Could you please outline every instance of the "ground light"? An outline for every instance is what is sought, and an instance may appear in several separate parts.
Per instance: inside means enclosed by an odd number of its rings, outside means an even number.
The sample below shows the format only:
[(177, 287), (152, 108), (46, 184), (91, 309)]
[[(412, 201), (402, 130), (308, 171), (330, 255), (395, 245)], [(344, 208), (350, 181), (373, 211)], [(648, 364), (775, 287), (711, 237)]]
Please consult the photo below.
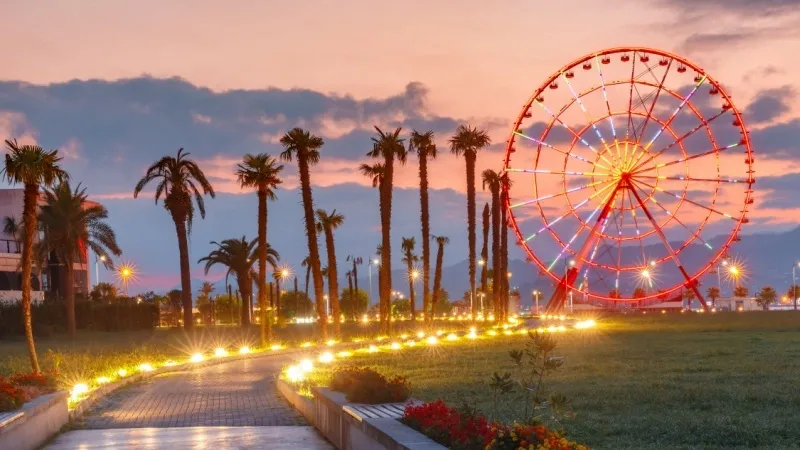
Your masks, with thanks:
[(226, 349), (222, 348), (216, 348), (214, 353), (216, 357), (223, 357), (228, 356), (228, 353)]
[(204, 357), (202, 353), (195, 353), (191, 356), (190, 361), (194, 363), (202, 362), (204, 359)]
[(71, 398), (74, 400), (78, 398), (82, 395), (88, 393), (89, 389), (88, 385), (84, 383), (79, 383), (75, 385), (71, 391)]
[(250, 348), (248, 346), (244, 346), (240, 348), (239, 351), (240, 354), (247, 354), (251, 352)]
[(151, 364), (147, 363), (144, 363), (139, 365), (138, 369), (143, 372), (149, 372), (154, 370), (153, 366)]

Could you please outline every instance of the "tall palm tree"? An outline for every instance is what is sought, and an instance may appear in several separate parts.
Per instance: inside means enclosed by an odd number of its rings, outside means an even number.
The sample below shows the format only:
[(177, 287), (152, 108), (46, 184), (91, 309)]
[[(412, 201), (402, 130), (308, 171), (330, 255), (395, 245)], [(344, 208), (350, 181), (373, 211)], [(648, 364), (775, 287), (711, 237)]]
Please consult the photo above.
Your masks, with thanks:
[(501, 276), (502, 264), (500, 234), (501, 220), (500, 207), (500, 197), (501, 179), (498, 173), (490, 169), (487, 169), (482, 172), (482, 186), (484, 190), (488, 188), (491, 194), (492, 216), (492, 287), (493, 314), (498, 320), (501, 316), (501, 310), (502, 280)]
[(335, 209), (329, 213), (321, 209), (317, 209), (316, 213), (317, 217), (317, 231), (325, 235), (326, 246), (328, 259), (328, 281), (329, 299), (332, 310), (335, 332), (336, 337), (340, 337), (341, 333), (340, 326), (340, 320), (341, 314), (339, 300), (337, 265), (335, 250), (335, 244), (333, 231), (342, 225), (345, 219), (342, 214), (337, 213)]
[[(483, 243), (481, 253), (481, 285), (480, 289), (482, 298), (486, 296), (488, 283), (488, 248), (490, 224), (490, 208), (489, 203), (486, 203), (483, 210), (482, 217), (482, 231)], [(481, 305), (482, 308), (486, 306)]]
[(415, 295), (414, 285), (415, 279), (413, 275), (414, 269), (414, 263), (418, 261), (418, 256), (414, 254), (415, 244), (415, 240), (414, 236), (409, 238), (402, 238), (402, 243), (401, 248), (404, 255), (402, 262), (407, 263), (408, 272), (407, 274), (409, 282), (409, 298), (412, 320), (412, 321), (416, 321)]
[(302, 198), (304, 210), (304, 217), (310, 261), (314, 284), (315, 298), (321, 336), (323, 340), (327, 340), (327, 316), (323, 296), (323, 282), (316, 229), (310, 175), (310, 167), (318, 163), (320, 156), (319, 150), (324, 144), (323, 139), (314, 135), (307, 131), (300, 128), (294, 128), (279, 139), (281, 144), (285, 149), (280, 156), (283, 161), (291, 161), (296, 158), (300, 177)]
[(201, 219), (205, 217), (205, 208), (203, 195), (215, 196), (213, 188), (203, 172), (193, 160), (188, 159), (189, 153), (180, 148), (176, 157), (165, 156), (150, 166), (135, 187), (133, 196), (137, 198), (147, 184), (155, 180), (159, 181), (154, 195), (156, 203), (164, 196), (164, 206), (170, 214), (175, 225), (178, 240), (181, 276), (181, 288), (184, 318), (184, 328), (189, 329), (193, 327), (192, 312), (192, 296), (188, 241), (196, 209), (200, 214)]
[(201, 285), (199, 292), (206, 298), (210, 298), (211, 293), (215, 290), (214, 284), (210, 282), (206, 281), (204, 281)]
[(302, 267), (306, 267), (305, 284), (305, 298), (309, 300), (309, 286), (311, 274), (311, 268), (310, 257), (306, 256), (301, 263)]
[(258, 207), (258, 232), (259, 252), (258, 259), (259, 263), (258, 280), (258, 302), (262, 317), (260, 323), (262, 347), (266, 345), (272, 339), (272, 323), (271, 314), (264, 318), (264, 313), (267, 309), (266, 300), (266, 278), (267, 266), (266, 255), (268, 212), (268, 200), (276, 200), (275, 191), (282, 182), (279, 175), (283, 167), (271, 156), (265, 153), (256, 155), (246, 154), (242, 163), (238, 164), (236, 174), (241, 187), (248, 187), (257, 189)]
[(449, 243), (449, 238), (444, 236), (431, 236), (436, 240), (438, 247), (436, 263), (431, 306), (431, 315), (433, 316), (437, 306), (439, 293), (441, 288), (442, 268), (443, 262), (444, 246)]
[(20, 230), (20, 224), (16, 217), (12, 216), (5, 216), (3, 222), (3, 231), (6, 235), (10, 236), (17, 241)]
[(391, 331), (390, 315), (391, 293), (391, 220), (394, 165), (395, 159), (401, 164), (405, 164), (407, 154), (403, 140), (399, 136), (402, 128), (397, 128), (391, 133), (382, 131), (379, 127), (375, 127), (378, 136), (372, 138), (373, 148), (367, 155), (376, 158), (381, 158), (383, 162), (383, 175), (379, 184), (380, 200), (380, 210), (383, 252), (381, 256), (382, 260), (379, 278), (382, 278), (380, 300), (383, 307), (383, 314), (381, 318), (382, 332), (387, 333)]
[[(243, 235), (240, 239), (227, 239), (220, 242), (212, 241), (211, 244), (217, 246), (208, 255), (198, 260), (198, 263), (205, 263), (204, 271), (206, 275), (214, 265), (221, 265), (227, 268), (226, 276), (235, 275), (242, 300), (241, 314), (243, 323), (249, 314), (248, 305), (252, 305), (252, 292), (253, 280), (256, 275), (253, 269), (259, 251), (257, 238), (250, 241)], [(268, 262), (274, 264), (280, 259), (279, 254), (269, 246), (266, 250)]]
[(23, 320), (32, 371), (36, 373), (40, 372), (31, 323), (31, 297), (33, 250), (33, 240), (37, 229), (37, 204), (40, 186), (47, 188), (51, 187), (58, 182), (68, 179), (68, 174), (60, 166), (61, 158), (58, 154), (58, 150), (47, 151), (38, 146), (26, 145), (19, 145), (16, 140), (6, 140), (7, 151), (5, 155), (5, 166), (2, 171), (2, 178), (12, 184), (24, 184), (23, 217), (23, 227), (22, 231), (23, 241), (21, 260), (22, 272), (22, 306)]
[(89, 264), (83, 257), (91, 249), (108, 268), (114, 267), (110, 255), (118, 256), (122, 253), (116, 241), (115, 233), (105, 220), (108, 216), (108, 211), (103, 205), (88, 203), (86, 190), (79, 185), (73, 190), (68, 181), (63, 181), (50, 190), (44, 190), (44, 203), (40, 209), (38, 220), (43, 233), (37, 249), (38, 260), (44, 263), (52, 253), (64, 268), (64, 276), (63, 289), (66, 306), (67, 330), (70, 337), (74, 338), (76, 331), (74, 277), (74, 263)]
[(501, 193), (500, 197), (501, 219), (501, 265), (502, 295), (502, 300), (501, 308), (503, 321), (507, 320), (510, 290), (509, 285), (510, 281), (509, 277), (508, 260), (508, 230), (509, 226), (508, 221), (508, 189), (511, 183), (507, 173), (504, 173), (501, 178)]
[(420, 195), (421, 214), (422, 240), (423, 280), (423, 316), (427, 320), (431, 317), (429, 305), (430, 301), (430, 224), (429, 209), (428, 186), (428, 159), (435, 159), (437, 155), (437, 150), (434, 140), (434, 134), (432, 130), (424, 133), (420, 133), (414, 130), (410, 136), (409, 145), (409, 152), (415, 151), (419, 159)]
[[(457, 156), (463, 156), (466, 164), (467, 196), (467, 213), (469, 256), (470, 293), (474, 303), (475, 293), (476, 234), (475, 179), (475, 167), (477, 156), (477, 152), (491, 143), (490, 139), (486, 131), (461, 124), (457, 129), (455, 134), (450, 140), (451, 152)], [(476, 310), (472, 308), (473, 321), (476, 317)]]
[(347, 261), (352, 261), (352, 271), (351, 269), (353, 279), (355, 292), (359, 291), (358, 290), (358, 278), (357, 280), (358, 275), (357, 266), (362, 264), (364, 260), (360, 257), (357, 257), (353, 255), (348, 255)]

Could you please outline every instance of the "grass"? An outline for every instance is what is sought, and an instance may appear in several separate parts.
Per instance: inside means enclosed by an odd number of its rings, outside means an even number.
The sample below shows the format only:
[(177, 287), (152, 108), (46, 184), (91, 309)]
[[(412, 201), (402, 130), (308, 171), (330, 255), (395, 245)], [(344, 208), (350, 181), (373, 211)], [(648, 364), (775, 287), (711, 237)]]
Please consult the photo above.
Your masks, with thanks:
[[(153, 330), (128, 332), (79, 332), (74, 340), (70, 340), (64, 334), (46, 338), (36, 337), (36, 343), (41, 369), (45, 371), (55, 370), (60, 374), (59, 381), (62, 388), (69, 389), (75, 384), (90, 381), (102, 376), (112, 378), (120, 368), (132, 373), (143, 363), (157, 364), (171, 359), (184, 361), (196, 352), (211, 352), (219, 346), (235, 351), (242, 346), (258, 347), (259, 331), (257, 325), (245, 330), (235, 326), (199, 327), (190, 332), (169, 328)], [(22, 336), (14, 339), (0, 340), (0, 376), (8, 376), (15, 373), (30, 372), (30, 362), (25, 342)], [(275, 342), (283, 344), (296, 346), (303, 342), (315, 340), (313, 325), (289, 325), (275, 328)], [(379, 324), (371, 322), (367, 324), (357, 323), (342, 324), (342, 334), (348, 339), (359, 337), (376, 337), (379, 331)], [(398, 332), (415, 327), (412, 322), (396, 322), (395, 327)], [(447, 323), (448, 328), (460, 327), (459, 323)]]
[[(556, 354), (566, 357), (563, 369), (551, 379), (549, 388), (570, 398), (577, 417), (565, 423), (568, 438), (595, 448), (627, 449), (736, 448), (796, 448), (800, 439), (797, 414), (800, 409), (800, 313), (788, 312), (765, 313), (659, 314), (604, 317), (597, 328), (584, 332), (562, 333)], [(466, 400), (490, 415), (509, 422), (517, 416), (506, 401), (496, 411), (487, 382), (492, 373), (513, 371), (507, 350), (524, 347), (525, 338), (504, 336), (487, 340), (419, 346), (398, 351), (383, 350), (375, 354), (358, 353), (352, 359), (333, 363), (368, 365), (388, 375), (404, 375), (411, 381), (414, 397), (429, 400), (441, 398), (456, 406)], [(330, 374), (330, 367), (315, 375), (318, 382)]]

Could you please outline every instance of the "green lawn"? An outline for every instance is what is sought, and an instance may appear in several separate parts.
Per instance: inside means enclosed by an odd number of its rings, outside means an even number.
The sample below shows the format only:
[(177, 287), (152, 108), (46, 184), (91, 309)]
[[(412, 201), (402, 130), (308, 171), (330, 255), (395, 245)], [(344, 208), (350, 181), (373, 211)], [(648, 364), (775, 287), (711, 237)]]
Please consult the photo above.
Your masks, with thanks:
[[(565, 357), (563, 370), (552, 378), (551, 389), (569, 396), (577, 416), (565, 424), (568, 437), (593, 448), (665, 449), (682, 448), (796, 448), (800, 442), (800, 313), (773, 312), (769, 313), (659, 314), (604, 317), (598, 327), (586, 332), (571, 331), (560, 335), (560, 346), (556, 353)], [(436, 346), (421, 346), (396, 352), (387, 350), (376, 354), (357, 353), (352, 359), (336, 363), (369, 365), (385, 373), (407, 376), (412, 384), (413, 396), (427, 400), (442, 398), (456, 406), (466, 399), (488, 414), (495, 414), (487, 381), (492, 372), (512, 371), (508, 350), (523, 347), (526, 337), (506, 336), (465, 343), (442, 343)], [(514, 413), (500, 412), (501, 419), (513, 420)]]

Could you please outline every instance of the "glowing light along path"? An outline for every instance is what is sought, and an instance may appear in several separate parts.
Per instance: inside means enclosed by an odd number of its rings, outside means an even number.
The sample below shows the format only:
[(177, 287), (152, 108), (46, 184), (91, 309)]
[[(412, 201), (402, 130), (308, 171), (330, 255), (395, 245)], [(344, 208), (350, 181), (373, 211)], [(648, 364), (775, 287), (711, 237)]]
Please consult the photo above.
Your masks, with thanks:
[[(571, 246), (571, 245), (584, 228), (588, 228), (591, 234), (591, 228), (589, 228), (587, 223), (586, 226), (581, 226), (568, 242), (566, 245), (564, 245), (561, 251), (554, 261), (553, 261), (547, 269), (548, 273), (556, 263)], [(609, 193), (598, 205), (595, 209), (584, 222), (584, 223), (591, 221), (595, 214), (600, 211), (600, 209), (604, 207), (609, 197), (616, 192), (616, 190)], [(573, 209), (577, 210), (583, 204), (579, 204)], [(590, 200), (588, 199), (583, 202), (587, 202)]]
[(728, 214), (713, 208), (706, 206), (682, 196), (680, 196), (674, 193), (640, 180), (638, 182), (656, 190), (665, 194), (670, 195), (680, 200), (683, 200), (698, 207), (711, 211), (715, 213), (734, 220), (739, 220)]
[(542, 232), (549, 229), (554, 225), (564, 218), (568, 216), (571, 212), (575, 211), (589, 202), (593, 198), (600, 194), (606, 190), (614, 186), (614, 184), (608, 184), (608, 185), (597, 191), (588, 198), (584, 200), (578, 204), (573, 208), (543, 227), (535, 233), (525, 239), (525, 243), (529, 241)]
[(611, 168), (602, 165), (598, 163), (593, 162), (572, 153), (564, 151), (553, 146), (545, 142), (532, 137), (526, 135), (518, 131), (514, 131), (514, 134), (551, 149), (557, 152), (573, 158), (587, 163), (594, 166), (599, 167), (606, 170), (611, 171)]

